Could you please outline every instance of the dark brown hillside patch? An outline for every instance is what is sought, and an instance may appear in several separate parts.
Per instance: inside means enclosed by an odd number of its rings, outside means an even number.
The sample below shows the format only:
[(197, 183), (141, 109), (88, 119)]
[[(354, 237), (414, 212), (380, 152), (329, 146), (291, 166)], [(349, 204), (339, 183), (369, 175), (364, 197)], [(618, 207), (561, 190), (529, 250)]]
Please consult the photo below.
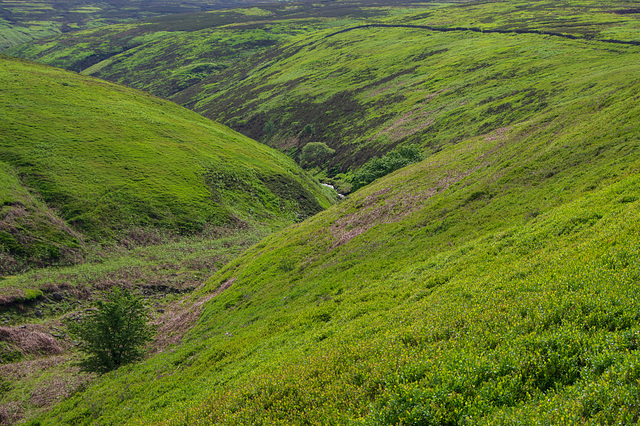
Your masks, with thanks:
[(202, 312), (202, 307), (214, 297), (217, 296), (227, 289), (235, 282), (236, 278), (230, 278), (219, 286), (212, 294), (202, 297), (192, 304), (188, 297), (174, 304), (167, 306), (164, 311), (153, 323), (157, 330), (156, 338), (152, 344), (152, 353), (158, 353), (162, 352), (172, 345), (178, 344), (182, 339), (188, 330), (192, 328), (198, 320)]
[(15, 402), (11, 402), (9, 403), (0, 405), (0, 425), (10, 425), (18, 422), (22, 418), (23, 414), (23, 410), (19, 403)]
[(365, 91), (375, 87), (383, 85), (392, 81), (396, 79), (401, 76), (409, 74), (415, 74), (417, 67), (412, 67), (395, 73), (373, 82), (362, 87), (357, 91)]
[(615, 14), (623, 15), (630, 14), (640, 14), (640, 8), (633, 8), (629, 9), (623, 9), (611, 11)]
[(23, 328), (11, 327), (0, 327), (0, 342), (3, 342), (9, 346), (25, 355), (57, 355), (64, 352), (64, 344), (49, 334), (45, 332), (43, 327), (31, 325)]

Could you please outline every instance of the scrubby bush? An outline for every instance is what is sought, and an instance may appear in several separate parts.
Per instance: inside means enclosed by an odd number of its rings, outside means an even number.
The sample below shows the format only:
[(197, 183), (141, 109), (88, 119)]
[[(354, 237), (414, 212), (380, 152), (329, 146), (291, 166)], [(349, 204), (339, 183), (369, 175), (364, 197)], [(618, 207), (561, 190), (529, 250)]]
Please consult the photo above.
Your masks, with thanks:
[(424, 158), (418, 147), (414, 145), (402, 146), (395, 149), (380, 158), (376, 157), (364, 164), (361, 168), (356, 171), (351, 180), (354, 191), (389, 173), (413, 163), (419, 162)]
[(88, 356), (81, 362), (81, 367), (85, 370), (99, 373), (103, 373), (116, 369), (121, 366), (141, 359), (144, 354), (144, 346), (152, 337), (152, 329), (148, 323), (148, 316), (144, 305), (141, 299), (125, 289), (115, 289), (107, 295), (105, 300), (97, 302), (97, 309), (91, 312), (81, 321), (67, 323), (69, 335), (79, 340), (78, 348)]
[(300, 157), (300, 161), (301, 165), (306, 166), (320, 166), (332, 156), (335, 152), (335, 150), (328, 147), (325, 143), (319, 142), (310, 142), (303, 147), (301, 153)]

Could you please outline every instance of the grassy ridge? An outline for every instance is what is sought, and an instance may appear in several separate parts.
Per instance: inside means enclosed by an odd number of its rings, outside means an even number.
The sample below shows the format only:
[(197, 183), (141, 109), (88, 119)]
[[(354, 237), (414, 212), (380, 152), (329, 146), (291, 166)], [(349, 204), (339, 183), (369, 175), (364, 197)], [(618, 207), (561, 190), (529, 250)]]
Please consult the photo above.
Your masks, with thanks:
[[(539, 44), (527, 36), (494, 38), (496, 45), (470, 37), (449, 39), (462, 45), (458, 63), (460, 98), (449, 118), (447, 129), (465, 131), (480, 104), (467, 101), (516, 91), (501, 80), (477, 85), (492, 73), (477, 74), (463, 66), (472, 58), (503, 53), (505, 62), (495, 62), (494, 74), (511, 61), (522, 63), (523, 50), (541, 63), (536, 72), (527, 72), (528, 83), (553, 95), (553, 102), (536, 112), (518, 109), (518, 122), (479, 134), (463, 134), (457, 144), (444, 144), (423, 162), (397, 171), (352, 194), (346, 201), (262, 241), (211, 278), (197, 296), (213, 297), (184, 343), (140, 364), (103, 377), (95, 385), (60, 405), (42, 421), (80, 423), (250, 424), (255, 423), (294, 424), (511, 424), (632, 423), (637, 415), (639, 300), (635, 287), (638, 277), (638, 177), (640, 133), (635, 125), (640, 115), (635, 51), (559, 40)], [(567, 69), (543, 62), (546, 54), (549, 61), (564, 58)]]
[[(201, 232), (208, 226), (244, 226), (248, 223), (267, 222), (284, 223), (308, 216), (327, 206), (329, 202), (321, 189), (285, 156), (182, 108), (140, 92), (34, 63), (2, 57), (0, 63), (0, 81), (4, 89), (0, 108), (4, 123), (0, 130), (0, 159), (13, 168), (15, 176), (66, 222), (60, 229), (72, 228), (90, 238), (114, 241), (124, 238), (132, 229), (162, 229), (178, 234)], [(3, 243), (4, 251), (18, 255), (17, 251)]]

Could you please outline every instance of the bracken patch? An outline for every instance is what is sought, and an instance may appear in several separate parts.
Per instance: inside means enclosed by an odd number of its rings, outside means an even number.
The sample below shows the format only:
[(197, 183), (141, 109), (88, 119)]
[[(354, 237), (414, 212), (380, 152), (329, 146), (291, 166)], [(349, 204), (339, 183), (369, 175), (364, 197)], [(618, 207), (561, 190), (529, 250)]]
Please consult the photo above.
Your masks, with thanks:
[(152, 353), (158, 353), (162, 352), (171, 345), (178, 344), (182, 339), (186, 333), (197, 321), (202, 311), (203, 306), (213, 298), (221, 293), (232, 285), (236, 278), (230, 278), (222, 284), (211, 294), (199, 299), (193, 304), (189, 303), (186, 298), (175, 304), (166, 308), (164, 313), (156, 319), (153, 323), (157, 330), (156, 338), (152, 344)]
[(47, 380), (33, 391), (29, 402), (36, 406), (41, 408), (46, 407), (50, 407), (72, 395), (73, 393), (87, 385), (91, 379), (90, 375), (81, 373), (77, 367), (70, 367), (75, 370), (63, 376), (57, 376)]
[(0, 405), (0, 425), (9, 425), (17, 423), (23, 416), (23, 412), (22, 408), (19, 403), (15, 402), (11, 402), (4, 404)]
[(56, 355), (64, 352), (63, 345), (54, 337), (41, 331), (11, 327), (0, 327), (0, 341), (8, 343), (12, 345), (25, 355)]

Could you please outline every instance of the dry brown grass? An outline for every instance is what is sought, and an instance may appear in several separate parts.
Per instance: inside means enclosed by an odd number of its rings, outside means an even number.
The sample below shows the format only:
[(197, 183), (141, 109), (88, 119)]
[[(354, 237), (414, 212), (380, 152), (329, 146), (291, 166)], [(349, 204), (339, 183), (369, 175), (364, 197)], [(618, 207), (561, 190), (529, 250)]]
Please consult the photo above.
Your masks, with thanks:
[[(0, 406), (0, 425), (13, 424), (43, 412), (47, 411), (55, 405), (84, 387), (95, 377), (93, 374), (81, 372), (77, 366), (71, 364), (73, 357), (69, 354), (64, 355), (44, 356), (36, 359), (9, 364), (0, 365), (0, 377), (5, 380), (16, 383), (22, 380), (28, 380), (21, 385), (21, 393), (14, 395), (14, 400), (7, 401)], [(29, 407), (28, 411), (25, 407)]]
[(421, 131), (433, 124), (434, 120), (428, 117), (434, 112), (422, 106), (418, 106), (406, 113), (401, 117), (386, 128), (377, 133), (376, 139), (382, 136), (388, 136), (391, 141), (396, 141)]
[(490, 133), (485, 136), (485, 140), (490, 142), (493, 141), (501, 140), (505, 139), (507, 133), (510, 129), (510, 127), (503, 127), (497, 129)]
[(69, 370), (62, 374), (44, 381), (32, 392), (29, 402), (35, 406), (41, 408), (49, 408), (67, 398), (80, 389), (85, 388), (92, 378), (91, 374), (83, 373), (76, 367), (69, 367)]
[(189, 296), (176, 303), (166, 307), (164, 311), (153, 323), (157, 331), (155, 339), (151, 344), (151, 348), (150, 352), (154, 354), (162, 352), (167, 348), (180, 342), (188, 330), (196, 323), (200, 316), (204, 304), (227, 289), (235, 282), (236, 278), (231, 278), (222, 284), (211, 294), (201, 298), (191, 305)]
[(453, 88), (446, 88), (428, 95), (422, 104), (415, 107), (404, 114), (384, 129), (378, 132), (371, 140), (377, 139), (381, 136), (387, 136), (392, 142), (400, 140), (406, 137), (422, 131), (434, 123), (434, 119), (429, 117), (436, 111), (427, 101), (434, 99), (438, 95), (449, 92)]
[(21, 405), (17, 402), (9, 402), (4, 404), (0, 404), (0, 425), (11, 425), (16, 423), (23, 418), (23, 411)]
[(25, 355), (56, 355), (64, 352), (63, 344), (55, 338), (42, 330), (38, 331), (38, 326), (29, 325), (28, 328), (4, 327), (0, 327), (0, 340), (10, 344)]
[(33, 376), (37, 373), (56, 367), (70, 360), (68, 355), (58, 355), (54, 356), (42, 357), (37, 359), (8, 364), (0, 365), (0, 376), (10, 380), (18, 380), (27, 377)]
[(223, 292), (223, 291), (227, 289), (235, 282), (237, 278), (234, 277), (229, 279), (222, 284), (214, 291), (213, 296), (216, 296)]

